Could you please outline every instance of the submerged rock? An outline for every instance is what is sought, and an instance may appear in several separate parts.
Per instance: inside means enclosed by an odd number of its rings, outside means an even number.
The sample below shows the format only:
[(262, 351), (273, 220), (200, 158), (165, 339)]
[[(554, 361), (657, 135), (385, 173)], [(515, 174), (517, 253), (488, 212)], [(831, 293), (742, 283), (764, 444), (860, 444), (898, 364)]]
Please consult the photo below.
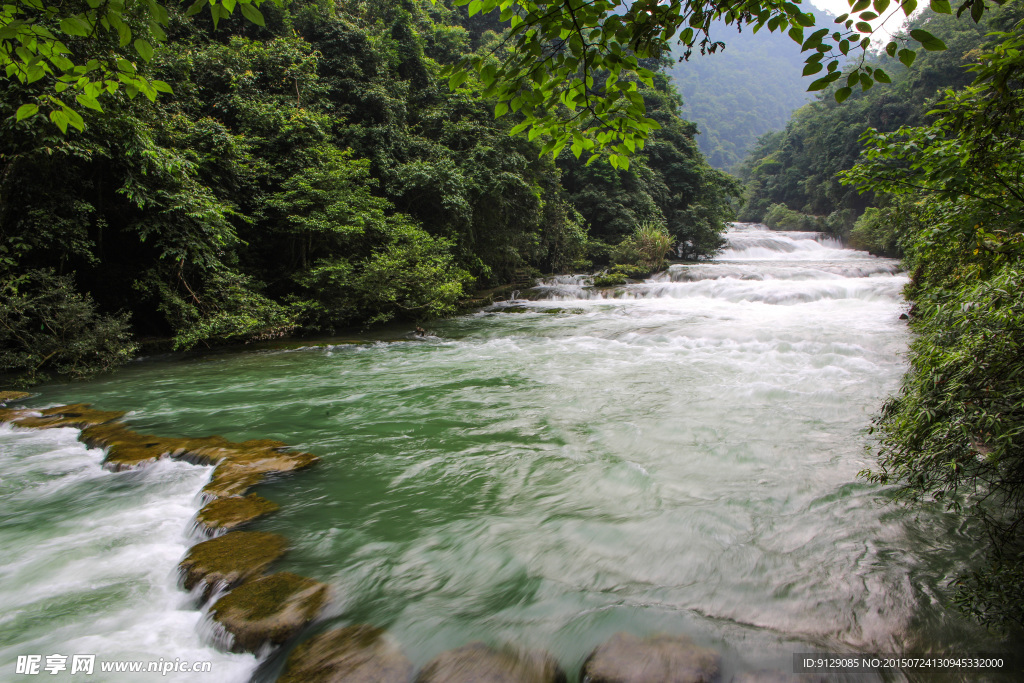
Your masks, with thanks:
[(557, 662), (547, 653), (532, 652), (491, 648), (482, 643), (472, 643), (463, 647), (442, 653), (426, 664), (416, 677), (416, 683), (563, 683), (567, 678)]
[(355, 625), (329, 631), (302, 643), (289, 656), (285, 670), (277, 683), (330, 683), (334, 682), (357, 683), (407, 683), (412, 679), (413, 668), (411, 663), (393, 642), (389, 640), (383, 630), (367, 625)]
[(123, 417), (127, 413), (120, 411), (104, 411), (92, 409), (89, 404), (73, 404), (71, 405), (54, 407), (37, 411), (41, 415), (23, 417), (13, 420), (13, 424), (20, 427), (40, 429), (62, 427), (72, 427), (83, 429), (112, 422)]
[(232, 651), (257, 652), (266, 642), (277, 646), (289, 639), (300, 629), (317, 616), (327, 601), (328, 586), (318, 581), (285, 572), (281, 572), (249, 581), (242, 584), (218, 600), (210, 610), (211, 618), (233, 636)]
[(210, 532), (231, 531), (261, 516), (272, 513), (280, 509), (280, 505), (254, 494), (243, 497), (235, 497), (219, 498), (205, 505), (199, 512), (196, 519), (198, 525)]
[(214, 586), (232, 587), (261, 574), (275, 560), (284, 554), (288, 544), (284, 538), (273, 533), (233, 531), (219, 537), (199, 543), (191, 548), (179, 565), (180, 581), (186, 590), (190, 590), (205, 582), (204, 598)]
[(698, 646), (685, 636), (659, 635), (642, 639), (626, 633), (619, 633), (593, 651), (584, 663), (580, 679), (586, 683), (714, 683), (720, 679), (720, 657), (715, 651)]

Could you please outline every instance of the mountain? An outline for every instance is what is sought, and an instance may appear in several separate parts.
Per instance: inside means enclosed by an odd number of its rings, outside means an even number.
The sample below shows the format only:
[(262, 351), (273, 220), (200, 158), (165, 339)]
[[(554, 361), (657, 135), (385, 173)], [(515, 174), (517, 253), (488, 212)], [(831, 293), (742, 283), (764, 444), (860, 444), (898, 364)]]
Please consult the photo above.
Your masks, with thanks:
[[(800, 77), (804, 64), (799, 45), (783, 33), (772, 33), (765, 29), (755, 34), (748, 28), (741, 32), (719, 23), (711, 36), (725, 43), (725, 48), (704, 56), (695, 51), (689, 61), (679, 61), (683, 49), (677, 46), (674, 51), (675, 64), (669, 72), (684, 100), (683, 117), (696, 123), (700, 132), (698, 145), (713, 167), (728, 170), (742, 160), (760, 136), (767, 132), (784, 128), (791, 113), (813, 97), (805, 91), (811, 80)], [(832, 26), (834, 17), (825, 12), (814, 11), (817, 26)]]

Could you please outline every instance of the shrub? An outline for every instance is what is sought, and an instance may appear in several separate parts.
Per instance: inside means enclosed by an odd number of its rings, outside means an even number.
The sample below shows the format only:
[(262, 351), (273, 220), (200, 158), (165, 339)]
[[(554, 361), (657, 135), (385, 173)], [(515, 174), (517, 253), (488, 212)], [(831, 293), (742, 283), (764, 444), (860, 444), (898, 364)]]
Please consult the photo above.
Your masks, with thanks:
[(27, 385), (46, 380), (52, 373), (73, 378), (85, 378), (120, 365), (130, 360), (137, 348), (130, 337), (127, 316), (100, 315), (90, 295), (77, 292), (71, 277), (55, 275), (52, 270), (34, 270), (0, 282), (0, 371), (14, 376), (14, 384)]
[(652, 222), (644, 222), (637, 226), (632, 234), (623, 239), (613, 252), (613, 261), (618, 264), (642, 266), (649, 272), (662, 267), (666, 257), (672, 250), (672, 239), (666, 227)]

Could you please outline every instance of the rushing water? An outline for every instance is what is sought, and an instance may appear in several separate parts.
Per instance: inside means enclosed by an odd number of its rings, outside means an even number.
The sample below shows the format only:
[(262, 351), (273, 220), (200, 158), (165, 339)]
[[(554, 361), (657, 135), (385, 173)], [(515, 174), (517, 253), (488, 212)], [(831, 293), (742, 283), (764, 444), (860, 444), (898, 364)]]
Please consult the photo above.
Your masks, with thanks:
[[(736, 672), (768, 668), (790, 671), (794, 651), (957, 652), (993, 650), (993, 643), (943, 605), (942, 587), (961, 560), (967, 532), (937, 510), (916, 516), (885, 504), (885, 491), (856, 478), (871, 463), (866, 430), (883, 397), (898, 386), (907, 339), (900, 293), (906, 279), (892, 263), (805, 233), (773, 233), (739, 225), (729, 235), (730, 247), (716, 263), (674, 267), (644, 283), (597, 291), (579, 276), (549, 280), (528, 300), (432, 325), (430, 336), (387, 343), (318, 345), (145, 362), (91, 383), (43, 387), (31, 405), (88, 401), (103, 409), (125, 409), (134, 428), (167, 435), (221, 434), (231, 439), (276, 438), (323, 457), (320, 467), (259, 487), (283, 509), (256, 527), (285, 534), (293, 548), (279, 566), (332, 584), (336, 595), (323, 626), (366, 621), (389, 629), (415, 664), (473, 640), (547, 648), (574, 676), (587, 652), (617, 631), (685, 633), (723, 653), (726, 682)], [(0, 649), (0, 680), (12, 679), (17, 654), (96, 653), (104, 660), (212, 660), (216, 681), (272, 678), (281, 663), (212, 650), (187, 596), (174, 587), (175, 564), (192, 541), (186, 534), (207, 469), (169, 461), (141, 471), (112, 474), (100, 469), (101, 454), (77, 444), (75, 430), (23, 431), (0, 428)], [(202, 680), (193, 674), (162, 680)]]

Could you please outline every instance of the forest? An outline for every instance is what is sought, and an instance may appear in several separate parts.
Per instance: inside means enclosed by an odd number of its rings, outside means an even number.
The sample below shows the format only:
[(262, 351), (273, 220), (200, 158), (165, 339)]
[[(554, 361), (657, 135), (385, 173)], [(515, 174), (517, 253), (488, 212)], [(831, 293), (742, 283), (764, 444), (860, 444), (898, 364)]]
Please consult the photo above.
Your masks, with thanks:
[[(165, 42), (137, 72), (164, 91), (131, 98), (125, 89), (105, 98), (102, 113), (88, 106), (20, 118), (15, 110), (45, 104), (57, 78), (2, 79), (0, 147), (0, 370), (30, 384), (53, 374), (83, 377), (128, 361), (141, 341), (170, 339), (173, 349), (336, 331), (394, 320), (419, 320), (453, 313), (477, 291), (526, 280), (535, 275), (604, 267), (630, 249), (615, 247), (642, 227), (666, 233), (688, 259), (707, 257), (718, 248), (738, 185), (708, 165), (694, 143), (695, 127), (679, 117), (681, 101), (665, 70), (668, 58), (644, 61), (655, 75), (649, 84), (636, 81), (648, 115), (661, 126), (627, 169), (592, 163), (566, 150), (555, 159), (538, 154), (546, 138), (509, 137), (520, 116), (494, 117), (495, 102), (477, 80), (453, 92), (440, 71), (466, 55), (491, 53), (503, 28), (496, 15), (470, 15), (451, 3), (366, 1), (336, 4), (326, 1), (263, 5), (262, 26), (236, 14), (215, 23), (207, 12), (188, 18), (183, 8), (169, 7)], [(99, 40), (69, 39), (75, 62), (84, 62), (117, 46), (117, 33)]]
[[(884, 50), (845, 60), (864, 41), (821, 27), (792, 3), (707, 9), (700, 3), (635, 3), (634, 22), (602, 23), (605, 4), (553, 3), (567, 15), (528, 15), (537, 31), (517, 30), (510, 2), (298, 0), (280, 4), (210, 4), (210, 14), (172, 5), (151, 32), (164, 34), (156, 50), (115, 13), (102, 34), (55, 14), (43, 18), (71, 37), (47, 58), (65, 73), (35, 67), (43, 32), (14, 49), (15, 21), (8, 15), (2, 36), (9, 78), (0, 81), (0, 369), (13, 384), (30, 385), (54, 376), (86, 377), (129, 361), (143, 343), (177, 350), (343, 330), (454, 314), (487, 290), (550, 274), (608, 270), (609, 284), (658, 271), (671, 246), (690, 262), (714, 256), (733, 217), (783, 230), (824, 231), (874, 255), (899, 258), (910, 273), (908, 322), (913, 333), (906, 375), (873, 422), (877, 463), (860, 473), (896, 499), (943, 509), (963, 520), (983, 562), (955, 575), (955, 603), (996, 631), (1024, 626), (1024, 294), (1024, 4), (931, 1)], [(712, 21), (725, 15), (729, 22), (786, 31), (799, 45), (816, 99), (795, 111), (783, 130), (762, 135), (732, 177), (712, 167), (699, 150), (670, 71), (681, 68), (663, 47), (679, 33), (686, 54), (714, 46)], [(859, 0), (836, 22), (860, 38), (890, 2)], [(119, 65), (106, 95), (87, 74), (131, 43), (141, 59)], [(716, 166), (733, 163), (742, 147), (720, 144)], [(630, 39), (609, 48), (600, 36), (624, 34)], [(80, 106), (69, 106), (53, 94), (67, 91)], [(534, 63), (540, 54), (553, 65), (550, 73)], [(81, 2), (82, 17), (100, 5)]]
[(830, 93), (796, 111), (784, 130), (763, 135), (738, 171), (745, 185), (741, 220), (762, 221), (776, 229), (826, 231), (877, 255), (901, 257), (912, 278), (905, 294), (911, 304), (910, 323), (915, 335), (909, 354), (910, 368), (898, 393), (886, 400), (873, 426), (878, 442), (878, 464), (861, 473), (870, 481), (896, 485), (896, 499), (941, 506), (969, 521), (984, 563), (954, 578), (955, 601), (961, 608), (997, 630), (1021, 627), (1024, 601), (1024, 307), (1024, 56), (1024, 3), (1012, 2), (996, 8), (977, 23), (929, 9), (913, 18), (904, 35), (923, 27), (944, 43), (947, 50), (919, 52), (911, 70), (894, 67), (895, 58), (882, 54), (873, 63), (893, 74), (891, 85), (855, 90), (840, 104)]

